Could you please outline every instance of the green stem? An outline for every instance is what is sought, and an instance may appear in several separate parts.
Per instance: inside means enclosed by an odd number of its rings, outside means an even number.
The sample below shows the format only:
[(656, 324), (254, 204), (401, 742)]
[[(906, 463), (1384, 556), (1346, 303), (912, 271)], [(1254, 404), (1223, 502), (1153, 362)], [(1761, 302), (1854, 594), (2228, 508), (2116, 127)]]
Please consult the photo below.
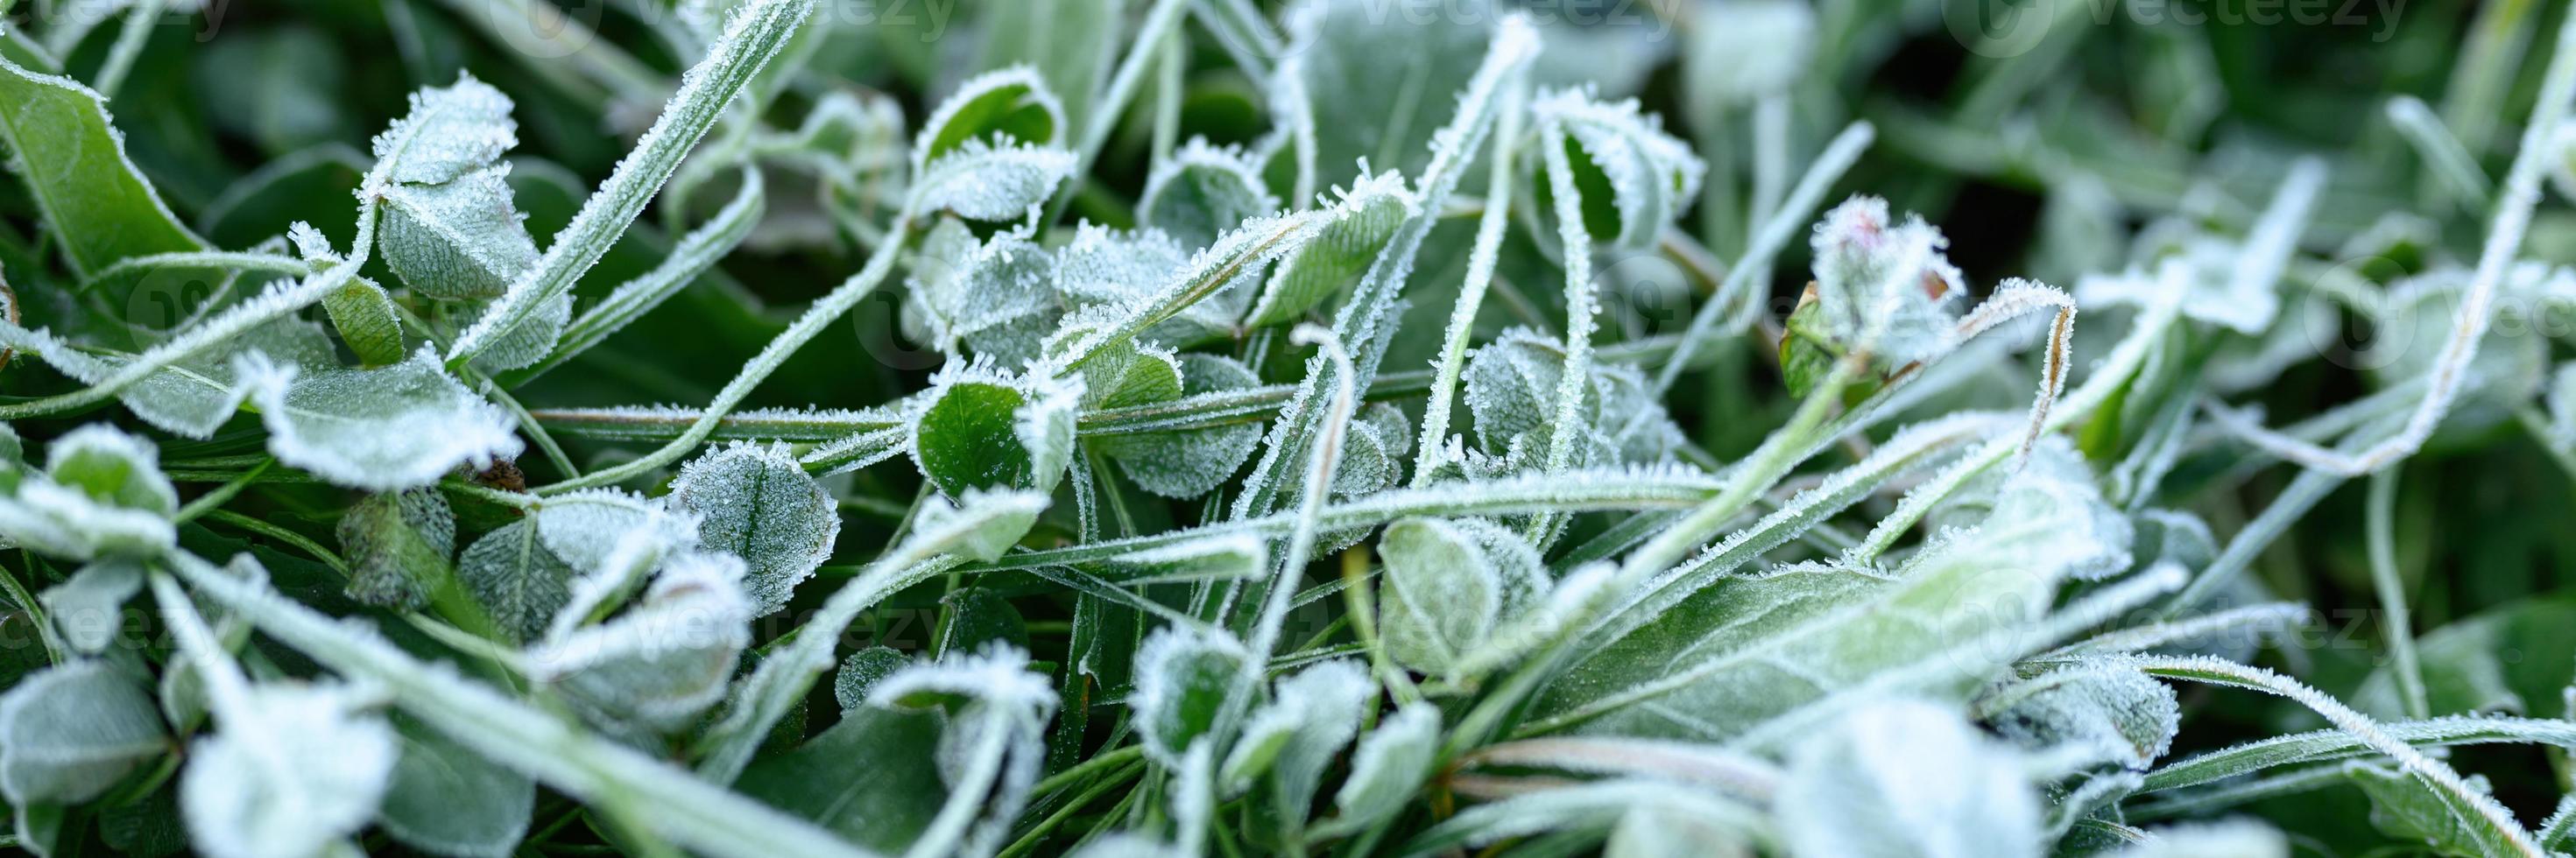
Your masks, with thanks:
[(713, 433), (722, 419), (798, 350), (847, 312), (887, 278), (910, 234), (909, 221), (898, 223), (894, 236), (874, 253), (862, 269), (819, 300), (776, 337), (720, 391), (706, 410), (678, 437), (653, 452), (626, 463), (537, 489), (539, 495), (552, 495), (589, 487), (612, 485), (665, 466), (688, 454)]
[(261, 461), (237, 478), (208, 491), (179, 509), (173, 519), (173, 524), (183, 524), (211, 511), (235, 498), (274, 464), (274, 458), (263, 457)]
[[(1517, 154), (1525, 118), (1526, 80), (1517, 80), (1503, 92), (1495, 147), (1490, 158), (1488, 188), (1468, 264), (1468, 273), (1452, 313), (1435, 369), (1417, 448), (1417, 459), (1412, 487), (1425, 488), (1440, 462), (1441, 451), (1448, 437), (1453, 403), (1481, 304), (1493, 283), (1517, 175)], [(1384, 374), (1372, 382), (1372, 391), (1392, 378)]]
[(777, 55), (812, 11), (815, 0), (756, 0), (738, 13), (717, 45), (684, 75), (681, 88), (613, 174), (587, 200), (532, 269), (521, 275), (498, 301), (450, 347), (446, 360), (451, 369), (460, 368), (497, 343), (549, 302), (566, 293), (613, 246), (697, 144), (725, 114), (728, 103), (750, 83), (764, 64)]
[(1747, 252), (1733, 262), (1715, 295), (1699, 307), (1671, 357), (1655, 381), (1657, 393), (1669, 392), (1701, 343), (1717, 328), (1722, 309), (1736, 303), (1736, 292), (1758, 285), (1751, 281), (1755, 272), (1768, 270), (1770, 260), (1779, 253), (1836, 180), (1853, 165), (1874, 138), (1875, 130), (1868, 121), (1858, 121), (1847, 127), (1830, 144), (1791, 191), (1786, 202), (1764, 223)]
[(2421, 665), (2417, 657), (2405, 589), (2395, 558), (2393, 513), (2398, 483), (2398, 469), (2392, 468), (2375, 473), (2370, 480), (2366, 502), (2366, 539), (2373, 584), (2383, 609), (2382, 626), (2387, 637), (2397, 683), (2408, 716), (2419, 720), (2431, 715)]
[(1072, 815), (1110, 789), (1124, 784), (1132, 777), (1145, 771), (1143, 764), (1131, 764), (1119, 768), (1067, 802), (1057, 810), (1035, 824), (1023, 835), (997, 854), (997, 858), (1014, 858), (1031, 853), (1048, 834), (1068, 820)]
[(1085, 177), (1141, 85), (1146, 72), (1161, 53), (1167, 34), (1174, 31), (1182, 14), (1193, 4), (1187, 0), (1156, 0), (1132, 42), (1132, 48), (1116, 70), (1108, 87), (1087, 109), (1089, 117), (1075, 148), (1076, 162), (1069, 178), (1059, 187), (1042, 223), (1051, 224), (1060, 218), (1084, 182)]
[(97, 74), (95, 90), (103, 97), (113, 99), (152, 35), (153, 30), (158, 24), (167, 0), (138, 0), (128, 13), (118, 37)]

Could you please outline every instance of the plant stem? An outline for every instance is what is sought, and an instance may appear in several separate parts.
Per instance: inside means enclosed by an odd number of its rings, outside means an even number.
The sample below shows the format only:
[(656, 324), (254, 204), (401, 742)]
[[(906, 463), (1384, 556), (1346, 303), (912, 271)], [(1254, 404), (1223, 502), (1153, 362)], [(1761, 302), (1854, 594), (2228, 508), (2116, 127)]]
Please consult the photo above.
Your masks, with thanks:
[(2309, 708), (2368, 747), (2387, 756), (2425, 786), (2446, 805), (2457, 822), (2475, 834), (2485, 834), (2513, 854), (2538, 858), (2544, 854), (2518, 822), (2489, 795), (2470, 786), (2450, 767), (2395, 738), (2368, 717), (2302, 683), (2261, 668), (2241, 665), (2214, 658), (2149, 656), (2132, 658), (2129, 662), (2150, 675), (2260, 691), (2284, 697)]
[(245, 489), (274, 464), (274, 458), (265, 457), (237, 478), (208, 491), (179, 509), (173, 519), (173, 524), (183, 524), (209, 512), (230, 501)]
[(2373, 583), (2383, 610), (2381, 622), (2394, 664), (2396, 683), (2409, 718), (2426, 719), (2430, 712), (2422, 671), (2416, 652), (2405, 588), (2395, 558), (2393, 513), (2398, 483), (2398, 470), (2392, 468), (2374, 474), (2369, 483), (2366, 504), (2366, 538)]
[(720, 421), (795, 352), (859, 302), (887, 278), (910, 234), (909, 221), (898, 223), (894, 236), (876, 250), (862, 269), (820, 299), (775, 338), (718, 393), (712, 402), (680, 436), (652, 452), (626, 463), (537, 489), (539, 495), (552, 495), (588, 487), (612, 485), (665, 466), (686, 455), (713, 434)]
[(1518, 177), (1516, 164), (1528, 93), (1526, 79), (1518, 79), (1504, 90), (1495, 145), (1489, 160), (1489, 182), (1475, 240), (1469, 256), (1468, 272), (1454, 308), (1435, 369), (1428, 402), (1425, 407), (1412, 486), (1419, 489), (1428, 486), (1449, 433), (1453, 403), (1481, 304), (1492, 284), (1507, 223), (1512, 191)]
[(728, 104), (784, 46), (813, 10), (815, 0), (756, 0), (740, 11), (708, 55), (684, 74), (680, 89), (616, 170), (557, 234), (545, 254), (452, 345), (445, 360), (451, 370), (461, 368), (536, 313), (540, 307), (566, 293), (614, 245), (695, 146), (725, 114)]
[(1874, 128), (1868, 121), (1858, 121), (1847, 127), (1828, 146), (1791, 191), (1786, 202), (1763, 225), (1744, 255), (1733, 262), (1715, 295), (1701, 305), (1657, 379), (1655, 389), (1659, 395), (1669, 391), (1701, 342), (1716, 329), (1722, 309), (1736, 302), (1736, 292), (1753, 286), (1753, 273), (1767, 270), (1770, 259), (1776, 256), (1837, 179), (1850, 168), (1874, 138)]

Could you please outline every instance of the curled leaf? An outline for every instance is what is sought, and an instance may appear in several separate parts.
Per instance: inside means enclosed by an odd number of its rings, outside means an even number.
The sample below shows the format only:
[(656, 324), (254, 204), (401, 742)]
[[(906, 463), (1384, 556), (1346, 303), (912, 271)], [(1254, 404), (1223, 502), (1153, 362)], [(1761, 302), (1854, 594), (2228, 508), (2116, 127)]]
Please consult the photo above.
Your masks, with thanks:
[(1012, 66), (979, 75), (965, 82), (926, 119), (913, 147), (914, 172), (927, 175), (929, 165), (980, 140), (1000, 144), (1013, 141), (1042, 147), (1059, 142), (1066, 125), (1062, 105), (1032, 67)]
[[(1663, 131), (1655, 117), (1642, 113), (1637, 101), (1600, 102), (1583, 90), (1567, 90), (1544, 96), (1532, 105), (1542, 139), (1536, 145), (1564, 147), (1586, 232), (1610, 249), (1634, 252), (1650, 250), (1697, 193), (1706, 167), (1684, 143)], [(1553, 182), (1533, 180), (1531, 202), (1540, 211), (1557, 211), (1548, 198), (1555, 193)]]
[(350, 487), (387, 491), (429, 485), (461, 464), (487, 468), (494, 460), (514, 457), (522, 448), (509, 419), (444, 371), (434, 346), (425, 345), (404, 363), (377, 369), (322, 369), (307, 373), (256, 355), (236, 359), (235, 367), (269, 431), (269, 449), (282, 462)]
[(617, 725), (631, 724), (662, 731), (676, 730), (723, 697), (743, 649), (748, 645), (752, 606), (742, 591), (743, 562), (733, 556), (700, 552), (675, 556), (661, 569), (637, 603), (606, 621), (551, 638), (527, 653), (532, 679), (557, 687), (600, 720)]

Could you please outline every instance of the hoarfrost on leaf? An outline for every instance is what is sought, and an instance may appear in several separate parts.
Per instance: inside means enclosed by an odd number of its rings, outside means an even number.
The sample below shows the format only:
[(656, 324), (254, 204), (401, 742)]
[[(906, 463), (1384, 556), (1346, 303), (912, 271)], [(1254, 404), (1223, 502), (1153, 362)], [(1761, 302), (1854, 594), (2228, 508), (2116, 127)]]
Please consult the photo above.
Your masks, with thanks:
[(516, 125), (510, 116), (513, 105), (504, 94), (468, 74), (449, 87), (424, 89), (410, 96), (410, 111), (372, 140), (373, 154), (391, 182), (429, 184), (444, 183), (491, 163), (517, 144)]
[(181, 778), (180, 804), (196, 849), (215, 858), (264, 858), (279, 855), (315, 855), (334, 841), (354, 833), (372, 819), (391, 780), (398, 754), (395, 732), (382, 716), (362, 711), (364, 696), (344, 686), (265, 685), (249, 688), (244, 712), (226, 714), (214, 736), (197, 740)]
[(1218, 781), (1228, 794), (1249, 789), (1257, 778), (1263, 779), (1273, 794), (1275, 809), (1291, 827), (1302, 825), (1327, 767), (1354, 738), (1364, 709), (1374, 701), (1376, 686), (1361, 665), (1347, 659), (1318, 663), (1278, 681), (1268, 703), (1254, 710), (1244, 725), (1242, 734), (1219, 769)]
[[(1118, 464), (1122, 472), (1139, 486), (1155, 494), (1180, 500), (1200, 497), (1231, 480), (1257, 447), (1264, 426), (1257, 421), (1151, 433), (1098, 436), (1087, 440)], [(1230, 357), (1187, 352), (1178, 358), (1184, 397), (1257, 388), (1259, 380), (1252, 370)]]
[(1431, 772), (1439, 747), (1441, 720), (1438, 708), (1425, 702), (1404, 705), (1360, 739), (1352, 757), (1351, 773), (1335, 793), (1334, 804), (1340, 814), (1334, 822), (1341, 826), (1363, 825), (1382, 820), (1402, 809), (1405, 798), (1418, 789)]
[(1012, 368), (1025, 365), (1039, 357), (1038, 342), (1055, 329), (1063, 308), (1052, 285), (1057, 276), (1055, 255), (1020, 232), (1004, 231), (952, 261), (916, 274), (911, 294), (918, 314), (927, 322), (936, 347), (953, 355), (962, 349)]
[(508, 417), (445, 372), (433, 346), (425, 345), (403, 364), (375, 369), (322, 369), (307, 373), (256, 354), (236, 358), (235, 368), (270, 434), (269, 447), (279, 460), (341, 485), (385, 492), (430, 485), (459, 465), (487, 467), (495, 460), (515, 457), (523, 448)]
[[(1665, 230), (1683, 212), (1698, 193), (1706, 167), (1683, 142), (1663, 130), (1655, 116), (1643, 114), (1636, 100), (1599, 102), (1587, 90), (1563, 90), (1539, 98), (1531, 107), (1541, 130), (1540, 146), (1564, 147), (1572, 174), (1586, 233), (1610, 250), (1637, 252), (1653, 249)], [(1543, 206), (1554, 189), (1551, 182), (1532, 180), (1531, 204)]]
[(552, 636), (525, 654), (533, 679), (557, 687), (589, 713), (611, 725), (634, 725), (665, 732), (681, 728), (724, 695), (743, 649), (749, 645), (752, 606), (742, 591), (743, 562), (732, 556), (697, 551), (669, 559), (637, 602), (604, 622)]
[(672, 486), (671, 504), (699, 517), (699, 543), (741, 557), (746, 567), (743, 583), (754, 616), (765, 616), (784, 607), (799, 584), (830, 556), (840, 525), (836, 502), (780, 445), (738, 444), (718, 450), (685, 465)]
[(23, 808), (38, 803), (70, 804), (86, 801), (106, 791), (137, 766), (168, 751), (166, 730), (146, 686), (104, 660), (79, 660), (41, 670), (17, 681), (0, 699), (0, 787), (12, 805)]
[(38, 597), (48, 619), (75, 653), (94, 655), (105, 649), (123, 629), (125, 618), (123, 605), (143, 588), (144, 569), (132, 560), (106, 559), (85, 566), (67, 580), (40, 593)]
[(916, 215), (947, 211), (967, 219), (990, 222), (1008, 221), (1021, 217), (1054, 194), (1059, 185), (1071, 177), (1078, 163), (1073, 153), (1061, 149), (1024, 145), (995, 146), (981, 139), (970, 141), (930, 164), (918, 178), (911, 206)]
[(1059, 142), (1066, 128), (1063, 107), (1033, 67), (1015, 66), (984, 73), (966, 81), (926, 119), (913, 147), (914, 173), (925, 174), (929, 165), (978, 141), (999, 142), (1015, 141), (1041, 147)]
[(2105, 667), (2073, 666), (2004, 687), (1996, 700), (1981, 705), (2001, 707), (1988, 720), (1998, 732), (2033, 752), (2057, 751), (2141, 771), (2169, 751), (2182, 715), (2173, 689), (2135, 670), (2119, 666)]
[(1204, 738), (1217, 723), (1218, 715), (1250, 657), (1240, 641), (1219, 631), (1168, 627), (1155, 631), (1137, 651), (1135, 663), (1136, 688), (1129, 702), (1147, 753), (1166, 767), (1177, 767), (1190, 745)]
[(455, 555), (456, 525), (453, 512), (442, 494), (433, 489), (414, 489), (400, 492), (370, 494), (360, 500), (343, 516), (336, 529), (350, 572), (348, 595), (364, 603), (410, 610), (426, 604), (432, 588), (447, 575), (450, 562)]
[(510, 284), (536, 264), (539, 254), (516, 209), (508, 180), (509, 164), (477, 168), (436, 184), (396, 184), (385, 192), (384, 220), (378, 238), (385, 261), (415, 293), (438, 300), (455, 301), (497, 298), (508, 290)]
[(74, 560), (104, 557), (150, 558), (171, 547), (177, 538), (171, 519), (177, 507), (175, 490), (159, 469), (157, 449), (148, 441), (102, 424), (84, 425), (56, 439), (48, 448), (46, 472), (22, 474), (13, 490), (0, 498), (0, 537), (36, 552)]
[(1992, 743), (1949, 708), (1916, 700), (1881, 700), (1860, 705), (1794, 750), (1776, 800), (1783, 835), (1793, 853), (1801, 855), (1913, 855), (1928, 858), (2035, 858), (2044, 854), (2038, 802), (2014, 754)]
[(1389, 525), (1377, 547), (1385, 565), (1378, 612), (1381, 632), (1390, 655), (1399, 663), (1421, 672), (1455, 679), (1466, 655), (1486, 646), (1498, 628), (1513, 624), (1543, 600), (1552, 583), (1537, 552), (1516, 533), (1481, 519), (1448, 520), (1415, 518)]
[(569, 588), (574, 569), (545, 546), (534, 520), (517, 520), (490, 532), (469, 546), (458, 560), (459, 581), (505, 635), (517, 641), (535, 641), (543, 636), (553, 618), (570, 598)]
[(1194, 138), (1176, 152), (1151, 176), (1137, 208), (1140, 221), (1173, 237), (1185, 247), (1204, 247), (1243, 221), (1277, 211), (1280, 202), (1270, 194), (1250, 156), (1238, 148), (1212, 146), (1201, 138)]

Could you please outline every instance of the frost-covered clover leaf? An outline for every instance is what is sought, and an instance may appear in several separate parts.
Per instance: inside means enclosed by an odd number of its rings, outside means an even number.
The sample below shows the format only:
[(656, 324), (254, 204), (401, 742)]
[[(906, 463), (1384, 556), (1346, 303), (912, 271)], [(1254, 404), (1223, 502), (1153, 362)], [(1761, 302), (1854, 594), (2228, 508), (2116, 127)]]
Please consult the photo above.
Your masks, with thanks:
[(100, 653), (122, 632), (126, 619), (123, 605), (143, 588), (145, 570), (138, 562), (127, 558), (107, 558), (85, 565), (69, 578), (37, 595), (48, 619), (66, 644), (77, 653), (92, 655)]
[(1490, 646), (1497, 630), (1522, 621), (1522, 616), (1541, 603), (1552, 584), (1537, 552), (1520, 535), (1482, 519), (1406, 519), (1388, 527), (1377, 546), (1386, 568), (1380, 588), (1379, 623), (1390, 655), (1407, 668), (1454, 679), (1470, 654)]
[[(1119, 465), (1122, 472), (1139, 486), (1160, 496), (1184, 499), (1200, 497), (1231, 480), (1249, 458), (1261, 439), (1262, 423), (1235, 423), (1197, 428), (1099, 436), (1090, 442)], [(1192, 396), (1248, 389), (1259, 385), (1259, 378), (1240, 362), (1221, 356), (1187, 352), (1178, 358), (1182, 394)]]
[(929, 337), (940, 349), (951, 354), (969, 352), (1011, 367), (1024, 366), (1039, 357), (1039, 343), (1055, 328), (1064, 308), (1056, 292), (1057, 256), (1018, 231), (1005, 231), (978, 245), (953, 219), (936, 228), (922, 252), (926, 264), (916, 265), (911, 287), (912, 312), (926, 323)]
[(1264, 285), (1243, 324), (1249, 329), (1293, 322), (1308, 311), (1345, 291), (1358, 281), (1393, 240), (1400, 225), (1418, 212), (1419, 200), (1400, 175), (1391, 171), (1357, 176), (1347, 189), (1335, 186), (1330, 204), (1318, 210), (1311, 238), (1305, 238), (1283, 259)]
[[(1058, 705), (1057, 693), (1044, 676), (1030, 671), (1026, 652), (996, 645), (972, 654), (951, 654), (936, 662), (908, 665), (875, 684), (868, 698), (873, 705), (917, 710), (935, 708), (949, 716), (936, 747), (937, 773), (952, 791), (940, 823), (924, 832), (914, 845), (932, 852), (988, 853), (999, 847), (1037, 778), (1044, 756), (1043, 730)], [(981, 807), (977, 818), (962, 813)]]
[(1014, 67), (990, 72), (967, 81), (927, 119), (913, 147), (914, 211), (923, 214), (945, 210), (972, 220), (997, 221), (1019, 218), (1032, 206), (1043, 202), (1077, 167), (1073, 153), (1057, 147), (1067, 130), (1062, 105), (1030, 67)]
[(1375, 493), (1391, 486), (1400, 478), (1412, 441), (1409, 423), (1400, 409), (1388, 403), (1376, 403), (1365, 409), (1347, 425), (1340, 461), (1335, 468), (1332, 490), (1336, 496), (1355, 497)]
[(68, 432), (48, 445), (46, 468), (41, 472), (21, 469), (13, 454), (5, 465), (16, 473), (15, 486), (0, 498), (0, 538), (41, 553), (77, 561), (101, 557), (150, 558), (173, 546), (176, 536), (171, 519), (178, 507), (175, 489), (159, 468), (157, 450), (150, 441), (95, 423)]
[(1334, 822), (1343, 827), (1362, 825), (1387, 818), (1400, 810), (1404, 799), (1429, 776), (1437, 754), (1441, 728), (1438, 707), (1425, 703), (1412, 703), (1383, 718), (1375, 729), (1360, 738), (1352, 755), (1351, 773), (1335, 793), (1334, 804), (1339, 812)]
[(1190, 746), (1209, 734), (1250, 657), (1240, 642), (1218, 631), (1166, 628), (1155, 631), (1138, 650), (1135, 663), (1136, 688), (1131, 703), (1147, 753), (1168, 766), (1177, 766)]
[(1334, 660), (1310, 666), (1276, 682), (1270, 702), (1254, 710), (1244, 723), (1243, 732), (1218, 769), (1218, 785), (1229, 794), (1252, 789), (1257, 779), (1271, 794), (1274, 809), (1282, 815), (1281, 824), (1290, 830), (1302, 825), (1325, 770), (1354, 737), (1365, 709), (1375, 700), (1376, 688), (1365, 669), (1352, 660)]
[(663, 557), (697, 545), (697, 520), (684, 510), (675, 510), (663, 499), (655, 499), (616, 489), (600, 488), (567, 493), (547, 500), (533, 515), (537, 535), (549, 552), (583, 575), (639, 576), (657, 566)]
[(392, 491), (429, 485), (461, 464), (487, 468), (496, 460), (514, 458), (523, 448), (510, 418), (446, 373), (433, 346), (426, 345), (401, 364), (375, 369), (302, 369), (255, 355), (236, 358), (235, 369), (268, 430), (270, 451), (281, 461), (341, 485), (380, 491)]
[(2007, 686), (1979, 706), (1996, 713), (1987, 719), (2000, 734), (2033, 752), (2056, 751), (2071, 758), (2108, 763), (2141, 771), (2169, 751), (2182, 715), (2172, 688), (2126, 666), (2086, 666), (2078, 664)]
[(513, 521), (482, 536), (463, 551), (456, 564), (460, 583), (508, 640), (533, 641), (543, 636), (554, 616), (568, 602), (574, 569), (545, 545), (533, 520)]
[(351, 571), (348, 593), (361, 602), (413, 610), (427, 603), (432, 588), (447, 575), (456, 551), (456, 526), (454, 514), (443, 496), (431, 488), (367, 495), (342, 516), (336, 531)]
[[(1056, 289), (1070, 305), (1099, 309), (1082, 314), (1080, 320), (1094, 327), (1112, 324), (1146, 303), (1193, 259), (1190, 249), (1168, 233), (1150, 228), (1122, 232), (1087, 223), (1078, 228), (1072, 241), (1057, 251)], [(1146, 330), (1142, 338), (1166, 346), (1187, 346), (1230, 335), (1246, 301), (1253, 276), (1245, 273), (1228, 281), (1215, 292)], [(1061, 328), (1054, 336), (1062, 338), (1067, 331)]]
[[(1561, 342), (1524, 328), (1514, 328), (1477, 350), (1464, 372), (1465, 400), (1473, 420), (1475, 444), (1480, 453), (1532, 465), (1541, 457), (1554, 430), (1557, 392), (1567, 356)], [(1589, 368), (1593, 383), (1578, 412), (1585, 425), (1577, 426), (1571, 465), (1648, 464), (1668, 460), (1683, 444), (1680, 431), (1656, 400), (1641, 373), (1631, 366), (1594, 362)]]
[(79, 803), (98, 796), (143, 762), (168, 751), (166, 730), (147, 686), (135, 676), (102, 660), (80, 660), (42, 670), (19, 679), (0, 699), (0, 788), (13, 806)]
[(249, 689), (240, 712), (227, 714), (215, 735), (197, 740), (180, 780), (180, 802), (194, 847), (215, 858), (263, 858), (267, 856), (319, 854), (327, 844), (353, 833), (374, 817), (399, 755), (394, 730), (380, 715), (364, 711), (368, 696), (346, 686), (256, 685)]
[(555, 686), (603, 724), (666, 731), (678, 729), (723, 697), (743, 649), (749, 644), (753, 606), (742, 590), (743, 562), (730, 555), (700, 552), (674, 556), (654, 575), (648, 588), (625, 610), (595, 625), (555, 624), (560, 630), (525, 655), (533, 679)]
[(1193, 138), (1154, 173), (1137, 205), (1140, 221), (1177, 239), (1186, 248), (1204, 247), (1245, 220), (1277, 211), (1279, 203), (1265, 185), (1249, 155), (1238, 149), (1212, 146), (1203, 139)]
[(397, 183), (385, 191), (385, 219), (378, 237), (388, 265), (418, 294), (447, 302), (498, 298), (516, 278), (537, 263), (537, 250), (515, 210), (508, 180), (508, 163), (476, 168), (436, 184)]
[(707, 547), (731, 553), (745, 562), (744, 587), (756, 617), (783, 609), (796, 587), (830, 556), (840, 525), (836, 502), (782, 447), (742, 444), (727, 447), (688, 463), (672, 486), (671, 504), (699, 517), (699, 541)]
[(920, 401), (911, 418), (913, 458), (923, 474), (948, 496), (961, 498), (968, 489), (1027, 489), (1048, 492), (1061, 480), (1072, 453), (1074, 420), (1083, 386), (1036, 376), (1013, 377), (980, 362), (943, 371)]
[[(539, 262), (539, 252), (518, 211), (509, 181), (511, 166), (497, 159), (517, 143), (510, 99), (468, 74), (449, 87), (425, 89), (413, 95), (410, 113), (375, 138), (373, 146), (385, 184), (361, 190), (382, 201), (382, 221), (375, 237), (386, 264), (416, 294), (442, 303), (441, 316), (453, 316), (458, 328), (470, 328)], [(571, 302), (567, 294), (547, 298), (535, 312), (493, 342), (482, 344), (473, 364), (488, 373), (535, 364), (553, 348), (569, 318)]]
[(903, 653), (888, 647), (876, 646), (855, 651), (842, 661), (834, 673), (833, 695), (845, 714), (865, 705), (875, 685), (905, 666), (908, 662)]

